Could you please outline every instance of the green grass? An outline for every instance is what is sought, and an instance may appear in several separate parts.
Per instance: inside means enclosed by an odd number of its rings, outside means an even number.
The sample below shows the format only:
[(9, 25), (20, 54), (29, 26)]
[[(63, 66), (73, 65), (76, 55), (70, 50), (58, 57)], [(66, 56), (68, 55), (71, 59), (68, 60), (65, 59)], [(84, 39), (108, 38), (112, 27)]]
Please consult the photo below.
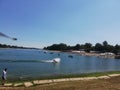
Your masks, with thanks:
[(40, 78), (38, 78), (43, 80), (46, 79), (56, 79), (67, 78), (71, 78), (84, 77), (96, 77), (110, 74), (120, 74), (120, 71), (112, 71), (108, 72), (102, 72), (90, 73), (76, 74), (71, 74), (63, 75), (65, 74), (61, 75), (63, 74), (54, 76), (46, 77)]
[[(89, 73), (75, 74), (71, 74), (63, 75), (65, 74), (51, 76), (44, 76), (37, 78), (33, 78), (19, 79), (12, 79), (8, 78), (7, 82), (9, 83), (13, 82), (11, 83), (17, 83), (28, 82), (26, 81), (32, 82), (34, 80), (43, 80), (56, 79), (68, 78), (72, 78), (83, 77), (97, 77), (110, 74), (120, 74), (120, 71), (112, 71), (108, 72), (103, 72)], [(1, 81), (1, 80), (0, 79), (0, 81)]]

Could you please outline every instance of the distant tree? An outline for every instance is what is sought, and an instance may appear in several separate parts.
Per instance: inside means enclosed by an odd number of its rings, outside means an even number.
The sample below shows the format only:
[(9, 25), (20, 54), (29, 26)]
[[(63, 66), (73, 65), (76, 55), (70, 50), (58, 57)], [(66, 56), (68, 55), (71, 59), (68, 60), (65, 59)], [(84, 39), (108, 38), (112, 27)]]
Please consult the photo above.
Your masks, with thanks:
[(86, 52), (90, 52), (90, 51), (92, 48), (92, 44), (90, 43), (85, 43), (84, 48)]
[(67, 46), (67, 49), (65, 50), (74, 50), (74, 46)]
[(74, 46), (74, 50), (80, 50), (80, 46), (81, 48), (80, 44), (76, 44), (76, 46)]
[(61, 43), (57, 46), (60, 48), (58, 49), (62, 51), (63, 50), (67, 50), (67, 45), (63, 43)]
[(107, 45), (106, 50), (106, 52), (112, 52), (114, 50), (114, 46), (110, 45)]
[(103, 48), (102, 44), (98, 43), (96, 43), (94, 49), (96, 51), (98, 51), (103, 52)]
[(80, 47), (80, 49), (85, 49), (85, 45), (82, 44)]
[(120, 47), (117, 43), (114, 47), (113, 52), (114, 53), (117, 55), (119, 52), (120, 54)]
[(107, 52), (108, 50), (107, 51), (108, 47), (108, 43), (109, 42), (105, 41), (103, 43), (103, 52)]
[(105, 40), (103, 43), (103, 46), (107, 46), (108, 44), (107, 40), (106, 42)]
[(63, 43), (59, 43), (61, 44), (54, 44), (50, 46), (46, 47), (45, 48), (45, 49), (52, 50), (58, 50), (62, 51), (63, 50), (67, 50), (67, 45)]

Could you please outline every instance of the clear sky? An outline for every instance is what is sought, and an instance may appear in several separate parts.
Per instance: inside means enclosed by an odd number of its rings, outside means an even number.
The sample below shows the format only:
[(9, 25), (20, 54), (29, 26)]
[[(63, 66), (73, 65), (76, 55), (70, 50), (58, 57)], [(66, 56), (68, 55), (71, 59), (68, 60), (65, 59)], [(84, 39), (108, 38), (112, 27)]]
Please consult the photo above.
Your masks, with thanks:
[(0, 0), (0, 32), (4, 33), (10, 36), (18, 38), (18, 41), (14, 41), (4, 38), (0, 37), (0, 43), (5, 44), (22, 46), (26, 46), (42, 48), (42, 47), (54, 44), (62, 43), (66, 43), (68, 45), (83, 44), (87, 42), (94, 44), (98, 42), (101, 43), (105, 40), (107, 40), (109, 44), (120, 44), (120, 0)]

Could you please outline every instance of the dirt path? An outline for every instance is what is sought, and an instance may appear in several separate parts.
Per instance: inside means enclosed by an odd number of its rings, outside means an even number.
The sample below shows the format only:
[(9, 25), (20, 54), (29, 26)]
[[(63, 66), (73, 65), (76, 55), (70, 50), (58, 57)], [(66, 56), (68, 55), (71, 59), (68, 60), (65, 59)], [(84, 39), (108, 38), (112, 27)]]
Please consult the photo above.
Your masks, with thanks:
[(96, 80), (84, 81), (76, 81), (64, 82), (56, 83), (41, 85), (36, 86), (32, 87), (26, 87), (28, 88), (24, 87), (0, 87), (0, 90), (120, 90), (120, 76), (116, 77), (113, 77), (109, 79), (100, 79)]

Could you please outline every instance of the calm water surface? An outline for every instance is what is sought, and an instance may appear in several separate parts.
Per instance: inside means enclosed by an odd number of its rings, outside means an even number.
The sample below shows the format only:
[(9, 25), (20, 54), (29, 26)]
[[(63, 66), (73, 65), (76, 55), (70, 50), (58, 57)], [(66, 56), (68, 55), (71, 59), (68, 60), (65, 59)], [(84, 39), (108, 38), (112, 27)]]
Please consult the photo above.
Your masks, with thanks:
[[(105, 59), (101, 58), (93, 57), (82, 56), (74, 54), (60, 53), (56, 53), (46, 52), (42, 50), (28, 49), (0, 49), (0, 69), (1, 73), (3, 68), (8, 68), (8, 77), (11, 78), (31, 78), (45, 76), (49, 76), (63, 74), (75, 74), (86, 73), (97, 72), (112, 71), (116, 71), (120, 70), (120, 60), (112, 59)], [(57, 64), (49, 63), (45, 63), (40, 61), (46, 60), (49, 60), (55, 58), (59, 58), (57, 57), (61, 58), (61, 62)], [(69, 55), (71, 55), (74, 57), (69, 57)]]

